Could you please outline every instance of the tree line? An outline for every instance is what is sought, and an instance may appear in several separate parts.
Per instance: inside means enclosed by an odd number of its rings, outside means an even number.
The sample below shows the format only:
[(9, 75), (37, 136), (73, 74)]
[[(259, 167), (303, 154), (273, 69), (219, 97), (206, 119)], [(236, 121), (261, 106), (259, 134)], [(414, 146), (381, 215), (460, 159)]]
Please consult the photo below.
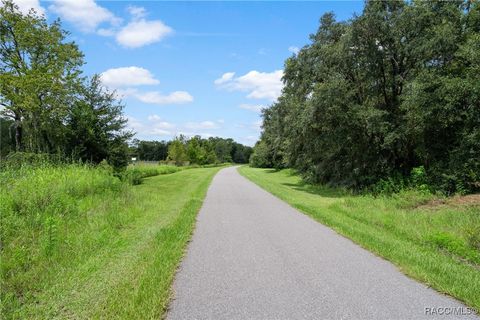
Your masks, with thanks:
[(170, 141), (142, 141), (135, 138), (131, 145), (131, 154), (140, 160), (149, 161), (171, 161), (179, 165), (187, 163), (200, 165), (231, 162), (238, 163), (247, 163), (253, 150), (249, 147), (236, 142), (232, 139), (226, 139), (218, 137), (203, 138), (199, 136), (195, 136), (188, 138), (181, 135)]
[(400, 183), (415, 173), (424, 172), (424, 183), (447, 192), (472, 192), (480, 189), (480, 2), (467, 1), (367, 1), (361, 14), (347, 21), (336, 21), (332, 12), (322, 15), (318, 31), (310, 36), (311, 42), (285, 62), (283, 91), (277, 102), (263, 112), (263, 128), (260, 141), (256, 144), (251, 160), (252, 165), (263, 167), (294, 167), (311, 181), (359, 189), (366, 188), (387, 180)]

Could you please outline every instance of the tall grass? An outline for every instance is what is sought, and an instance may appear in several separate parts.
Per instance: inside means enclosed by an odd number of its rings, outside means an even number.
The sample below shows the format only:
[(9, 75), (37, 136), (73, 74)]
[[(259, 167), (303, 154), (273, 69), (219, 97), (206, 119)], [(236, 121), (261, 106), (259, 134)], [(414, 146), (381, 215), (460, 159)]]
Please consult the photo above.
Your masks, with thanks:
[[(79, 205), (82, 200), (94, 197), (99, 194), (115, 197), (124, 192), (124, 186), (119, 179), (111, 175), (108, 171), (85, 165), (74, 165), (54, 166), (44, 165), (40, 167), (23, 166), (17, 169), (4, 169), (0, 174), (0, 237), (2, 245), (1, 254), (2, 302), (4, 308), (12, 308), (29, 299), (32, 292), (39, 290), (38, 285), (40, 281), (39, 276), (48, 274), (53, 264), (75, 253), (71, 251), (70, 232), (80, 223), (85, 223), (86, 216)], [(58, 255), (65, 255), (62, 259)]]
[(134, 168), (144, 176), (155, 174), (178, 172), (174, 174), (164, 174), (146, 179), (139, 185), (134, 185), (113, 175), (109, 168), (95, 167), (84, 165), (67, 165), (55, 166), (44, 165), (37, 167), (21, 167), (17, 169), (3, 169), (0, 175), (0, 217), (1, 261), (0, 272), (1, 298), (0, 319), (98, 318), (121, 318), (130, 319), (135, 317), (146, 318), (161, 317), (168, 303), (171, 282), (185, 245), (189, 238), (199, 208), (209, 183), (218, 169), (196, 169), (179, 171), (175, 168), (162, 166), (150, 171), (140, 168)]
[(169, 165), (150, 165), (141, 165), (129, 166), (126, 171), (119, 174), (119, 176), (122, 180), (134, 185), (142, 184), (141, 183), (144, 178), (158, 175), (169, 174), (177, 172), (185, 168), (184, 167), (180, 167)]

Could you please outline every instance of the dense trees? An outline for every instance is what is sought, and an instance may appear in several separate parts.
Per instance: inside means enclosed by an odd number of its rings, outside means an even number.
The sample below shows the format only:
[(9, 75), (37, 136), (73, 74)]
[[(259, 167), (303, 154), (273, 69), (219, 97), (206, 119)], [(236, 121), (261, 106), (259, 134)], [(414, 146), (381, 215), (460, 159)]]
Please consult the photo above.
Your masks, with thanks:
[(167, 159), (173, 161), (178, 164), (182, 164), (186, 162), (200, 165), (231, 162), (238, 163), (247, 163), (252, 152), (252, 148), (235, 142), (233, 139), (227, 139), (215, 137), (204, 139), (199, 136), (194, 136), (189, 139), (181, 135), (168, 144), (168, 155)]
[(34, 152), (50, 152), (55, 151), (65, 138), (65, 133), (58, 128), (63, 126), (63, 121), (68, 112), (68, 101), (73, 98), (80, 85), (80, 68), (83, 63), (83, 55), (74, 43), (65, 41), (67, 33), (62, 30), (58, 21), (49, 25), (44, 18), (32, 12), (24, 16), (11, 1), (3, 1), (0, 10), (0, 86), (1, 102), (5, 109), (5, 115), (15, 121), (15, 143), (17, 151), (28, 150)]
[(226, 139), (217, 137), (203, 138), (200, 136), (195, 136), (188, 138), (181, 135), (170, 141), (141, 141), (135, 138), (131, 146), (131, 153), (140, 160), (145, 161), (172, 161), (180, 165), (187, 163), (200, 165), (230, 162), (239, 163), (247, 163), (252, 152), (252, 148), (238, 143), (231, 139)]
[(167, 159), (169, 142), (163, 141), (142, 141), (135, 138), (132, 143), (132, 153), (141, 160), (146, 161), (159, 161)]
[(127, 164), (127, 140), (131, 137), (131, 133), (125, 131), (126, 120), (122, 117), (123, 106), (115, 100), (114, 95), (101, 86), (98, 76), (88, 79), (82, 76), (83, 55), (75, 43), (66, 41), (67, 32), (62, 29), (59, 21), (48, 24), (45, 18), (36, 14), (32, 9), (28, 15), (23, 15), (11, 0), (3, 0), (0, 9), (0, 91), (2, 145), (1, 150), (1, 157), (13, 150), (34, 153), (42, 153), (62, 155), (69, 158), (97, 163), (105, 159), (119, 169)]
[(383, 179), (408, 176), (413, 168), (423, 166), (431, 183), (449, 192), (480, 189), (480, 6), (478, 2), (464, 1), (416, 1), (412, 2), (390, 1), (368, 1), (362, 14), (347, 22), (336, 22), (332, 13), (322, 16), (318, 31), (311, 36), (311, 43), (286, 61), (283, 93), (276, 103), (263, 112), (263, 133), (251, 159), (255, 165), (281, 167), (290, 166), (298, 169), (314, 181), (359, 188), (374, 184)]

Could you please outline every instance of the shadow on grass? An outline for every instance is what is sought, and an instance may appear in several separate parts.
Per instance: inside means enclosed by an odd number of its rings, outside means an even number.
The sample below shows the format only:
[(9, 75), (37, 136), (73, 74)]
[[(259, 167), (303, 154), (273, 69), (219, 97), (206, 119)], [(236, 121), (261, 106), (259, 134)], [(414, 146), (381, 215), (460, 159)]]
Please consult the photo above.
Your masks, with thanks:
[(264, 172), (267, 173), (276, 173), (282, 171), (282, 169), (277, 169), (272, 168), (268, 169), (264, 169)]
[[(347, 190), (341, 188), (337, 188), (325, 185), (313, 184), (301, 180), (296, 183), (280, 183), (283, 185), (291, 188), (295, 190), (317, 195), (328, 198), (340, 198), (348, 196), (353, 196), (353, 194)], [(288, 176), (301, 176), (296, 170), (292, 169), (281, 169), (269, 168), (264, 170), (264, 172), (269, 174), (281, 172), (285, 173)]]
[(297, 183), (282, 183), (282, 184), (295, 190), (317, 195), (324, 197), (331, 198), (340, 198), (348, 196), (353, 196), (351, 193), (343, 189), (337, 188), (321, 185), (314, 185), (301, 181)]

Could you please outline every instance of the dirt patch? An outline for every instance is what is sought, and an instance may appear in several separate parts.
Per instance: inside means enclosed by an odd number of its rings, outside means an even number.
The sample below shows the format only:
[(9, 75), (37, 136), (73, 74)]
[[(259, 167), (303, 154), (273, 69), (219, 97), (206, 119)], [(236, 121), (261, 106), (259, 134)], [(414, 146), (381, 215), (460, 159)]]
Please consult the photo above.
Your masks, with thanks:
[(471, 206), (480, 206), (480, 194), (470, 194), (472, 195), (459, 196), (455, 196), (450, 198), (440, 199), (435, 199), (421, 205), (417, 206), (417, 209), (436, 209), (442, 208), (446, 206), (458, 207)]

